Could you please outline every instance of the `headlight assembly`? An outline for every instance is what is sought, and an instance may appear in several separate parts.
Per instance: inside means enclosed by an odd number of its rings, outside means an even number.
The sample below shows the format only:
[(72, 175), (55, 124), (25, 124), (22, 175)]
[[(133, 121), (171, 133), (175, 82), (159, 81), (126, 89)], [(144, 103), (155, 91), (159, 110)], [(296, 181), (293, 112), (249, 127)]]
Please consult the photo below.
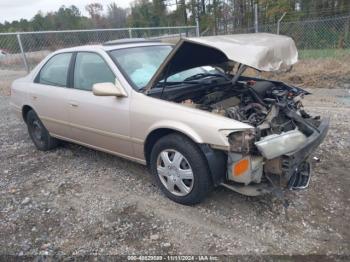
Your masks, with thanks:
[(292, 130), (287, 132), (286, 132), (279, 135), (273, 134), (263, 138), (259, 141), (255, 143), (256, 146), (264, 157), (267, 159), (272, 159), (279, 156), (296, 150), (306, 143), (307, 137), (301, 132), (297, 130)]
[(227, 135), (230, 146), (230, 151), (233, 152), (238, 152), (244, 154), (245, 154), (249, 153), (253, 145), (255, 138), (255, 133), (253, 129), (248, 129), (248, 130), (233, 132), (232, 131)]

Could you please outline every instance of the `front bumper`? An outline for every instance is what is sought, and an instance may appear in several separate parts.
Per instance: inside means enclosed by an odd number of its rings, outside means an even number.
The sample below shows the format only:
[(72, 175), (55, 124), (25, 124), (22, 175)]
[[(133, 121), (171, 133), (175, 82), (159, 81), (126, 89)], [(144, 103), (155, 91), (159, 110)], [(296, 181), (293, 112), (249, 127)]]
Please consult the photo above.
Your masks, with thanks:
[(248, 185), (244, 185), (240, 183), (230, 181), (220, 184), (240, 193), (245, 195), (254, 196), (261, 195), (266, 193), (270, 193), (274, 191), (278, 188), (292, 187), (291, 181), (295, 181), (295, 177), (299, 174), (301, 168), (308, 160), (310, 156), (322, 142), (326, 136), (329, 128), (329, 118), (324, 118), (321, 122), (318, 127), (314, 129), (313, 133), (307, 137), (305, 143), (297, 149), (292, 152), (287, 153), (278, 157), (280, 162), (281, 169), (281, 173), (273, 175), (267, 174), (264, 170), (265, 177), (268, 179), (264, 182), (258, 183), (251, 183)]
[(316, 149), (322, 142), (326, 136), (329, 128), (329, 118), (324, 118), (321, 122), (319, 126), (307, 139), (305, 144), (297, 150), (282, 156), (282, 166), (283, 172), (285, 177), (289, 180), (296, 171), (301, 164), (309, 158), (309, 157)]

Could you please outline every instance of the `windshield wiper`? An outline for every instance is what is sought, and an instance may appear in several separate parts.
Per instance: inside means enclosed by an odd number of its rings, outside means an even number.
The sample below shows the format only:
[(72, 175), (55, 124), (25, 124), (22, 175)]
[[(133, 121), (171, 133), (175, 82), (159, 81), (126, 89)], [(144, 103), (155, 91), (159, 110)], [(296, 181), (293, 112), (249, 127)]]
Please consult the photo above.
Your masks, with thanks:
[(189, 81), (183, 80), (185, 81), (179, 81), (163, 82), (159, 82), (155, 85), (158, 86), (169, 86), (174, 85), (189, 84), (194, 84), (192, 85), (199, 84), (204, 84), (199, 81)]
[[(196, 81), (195, 79), (190, 79), (195, 76), (197, 75), (195, 75), (185, 79), (182, 81), (174, 81), (168, 82), (160, 81), (154, 86), (157, 87), (167, 87), (173, 85), (189, 84), (196, 85), (200, 84), (203, 85), (208, 85), (211, 83), (204, 83), (200, 81)], [(201, 78), (208, 76), (216, 76), (225, 78), (227, 81), (231, 81), (229, 78), (223, 75), (219, 74), (212, 74), (206, 73), (205, 76), (200, 77), (196, 78), (199, 80)], [(145, 90), (147, 86), (145, 86), (138, 89), (139, 91), (143, 91)], [(199, 75), (205, 75), (202, 73), (200, 74), (196, 74)]]
[(194, 75), (193, 75), (184, 79), (184, 82), (194, 80), (201, 79), (207, 77), (221, 77), (228, 81), (232, 80), (227, 76), (223, 74), (211, 73), (199, 73)]

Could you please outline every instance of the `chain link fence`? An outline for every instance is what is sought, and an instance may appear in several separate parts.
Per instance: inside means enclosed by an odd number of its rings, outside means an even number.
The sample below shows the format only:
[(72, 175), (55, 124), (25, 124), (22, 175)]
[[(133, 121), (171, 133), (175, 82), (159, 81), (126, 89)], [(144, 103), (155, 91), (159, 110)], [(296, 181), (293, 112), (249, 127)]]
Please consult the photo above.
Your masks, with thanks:
[[(330, 18), (319, 20), (312, 20), (296, 22), (280, 22), (280, 34), (291, 36), (296, 43), (299, 49), (321, 49), (350, 48), (350, 16), (346, 16), (342, 17)], [(276, 33), (277, 31), (277, 25), (262, 25), (258, 31)]]
[[(312, 50), (341, 49), (350, 49), (350, 15), (348, 16), (334, 17), (330, 18), (309, 20), (288, 22), (281, 22), (279, 25), (279, 32), (280, 34), (289, 36), (293, 38), (299, 50)], [(230, 28), (226, 26), (222, 26), (218, 33), (221, 34), (254, 33), (255, 29), (254, 27), (244, 28)], [(278, 33), (278, 23), (274, 24), (259, 24), (258, 29), (259, 32)], [(211, 31), (209, 31), (202, 35), (210, 35)]]
[(0, 33), (0, 86), (8, 86), (11, 81), (24, 75), (50, 53), (58, 49), (76, 46), (85, 45), (100, 44), (112, 40), (127, 38), (137, 38), (158, 39), (166, 41), (175, 42), (182, 37), (189, 37), (196, 36), (196, 26), (188, 26), (186, 27), (168, 27), (146, 28), (126, 28), (116, 29), (84, 30), (54, 31), (31, 32), (11, 33)]

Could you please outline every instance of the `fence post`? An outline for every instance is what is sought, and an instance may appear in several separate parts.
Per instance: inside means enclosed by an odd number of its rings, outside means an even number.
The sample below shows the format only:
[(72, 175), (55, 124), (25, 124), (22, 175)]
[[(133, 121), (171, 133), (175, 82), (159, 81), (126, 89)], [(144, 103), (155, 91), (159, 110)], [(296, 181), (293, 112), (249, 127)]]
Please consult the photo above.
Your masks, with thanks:
[(27, 60), (23, 47), (21, 39), (20, 34), (17, 34), (17, 38), (21, 53), (22, 58), (24, 65), (25, 68), (28, 73), (30, 72)]
[(258, 33), (259, 29), (258, 31), (258, 4), (254, 4), (254, 10), (255, 8), (254, 12), (255, 10), (254, 15), (254, 21), (255, 33)]
[(195, 19), (196, 23), (196, 37), (199, 37), (200, 35), (199, 21), (198, 14), (196, 17), (196, 21)]
[(280, 24), (286, 14), (286, 13), (285, 11), (279, 20), (278, 19), (277, 26), (277, 33), (279, 36), (280, 32)]
[(344, 48), (349, 48), (350, 46), (350, 39), (349, 35), (350, 27), (350, 16), (349, 16), (346, 21), (345, 23), (344, 42)]
[(129, 38), (133, 38), (132, 33), (132, 28), (129, 28), (128, 30), (129, 34)]

